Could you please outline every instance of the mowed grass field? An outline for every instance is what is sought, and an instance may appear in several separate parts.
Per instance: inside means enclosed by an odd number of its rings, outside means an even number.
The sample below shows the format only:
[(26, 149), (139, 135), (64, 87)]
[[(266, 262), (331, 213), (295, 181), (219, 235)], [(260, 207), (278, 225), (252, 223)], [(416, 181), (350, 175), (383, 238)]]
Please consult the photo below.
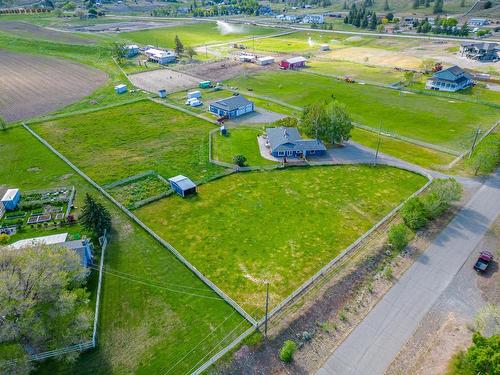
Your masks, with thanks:
[[(162, 374), (167, 373), (184, 374), (190, 372), (198, 362), (208, 358), (248, 327), (247, 323), (228, 305), (221, 300), (167, 251), (113, 206), (100, 198), (98, 193), (65, 164), (22, 128), (15, 128), (0, 133), (0, 180), (2, 185), (17, 187), (22, 190), (55, 187), (63, 185), (75, 185), (77, 190), (76, 206), (80, 207), (86, 192), (93, 194), (105, 203), (112, 213), (113, 227), (110, 244), (106, 252), (98, 342), (98, 349), (84, 354), (73, 364), (66, 364), (50, 361), (42, 364), (38, 374)], [(90, 280), (91, 299), (95, 301), (95, 288), (96, 272)]]
[(293, 168), (263, 172), (237, 173), (198, 187), (198, 194), (186, 199), (174, 196), (161, 200), (138, 209), (136, 213), (143, 221), (180, 251), (189, 261), (246, 309), (257, 317), (262, 316), (265, 299), (265, 282), (270, 281), (271, 307), (277, 304), (371, 227), (399, 203), (423, 185), (427, 181), (424, 177), (402, 170), (386, 167), (348, 166)]
[(34, 129), (55, 147), (98, 183), (103, 185), (153, 169), (165, 178), (183, 174), (197, 181), (207, 178), (221, 172), (221, 168), (208, 162), (208, 133), (215, 126), (208, 122), (150, 101), (146, 100), (136, 103), (51, 121), (35, 125)]
[(247, 128), (238, 126), (237, 128), (230, 128), (226, 136), (221, 135), (219, 131), (212, 136), (212, 154), (214, 159), (217, 160), (228, 163), (233, 163), (233, 157), (236, 155), (244, 155), (247, 159), (247, 165), (252, 166), (274, 165), (276, 163), (261, 156), (258, 144), (257, 137), (265, 131), (261, 128), (249, 127)]
[(167, 48), (175, 48), (175, 37), (177, 34), (185, 47), (191, 46), (191, 47), (209, 44), (227, 42), (238, 40), (255, 36), (271, 35), (279, 32), (279, 29), (271, 28), (259, 27), (248, 25), (232, 25), (235, 32), (225, 33), (224, 29), (219, 28), (215, 22), (199, 22), (201, 23), (188, 24), (181, 26), (169, 27), (120, 33), (120, 37), (124, 39), (145, 45), (151, 44)]
[(238, 87), (243, 90), (251, 89), (253, 93), (282, 101), (297, 106), (305, 106), (318, 100), (335, 99), (345, 104), (354, 121), (377, 129), (382, 125), (383, 132), (388, 132), (457, 150), (463, 150), (470, 147), (477, 126), (484, 130), (490, 127), (498, 120), (499, 114), (498, 108), (475, 103), (452, 100), (448, 98), (404, 92), (369, 85), (351, 84), (327, 77), (292, 71), (277, 71), (275, 72), (265, 72), (228, 81), (226, 85)]

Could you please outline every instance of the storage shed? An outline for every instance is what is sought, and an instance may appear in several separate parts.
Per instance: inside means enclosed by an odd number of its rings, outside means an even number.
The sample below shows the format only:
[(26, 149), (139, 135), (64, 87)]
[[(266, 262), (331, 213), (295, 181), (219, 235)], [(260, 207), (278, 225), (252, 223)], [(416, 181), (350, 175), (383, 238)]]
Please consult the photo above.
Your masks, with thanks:
[(321, 44), (320, 47), (320, 51), (329, 51), (330, 49), (328, 44)]
[(299, 57), (295, 57), (288, 59), (282, 60), (279, 65), (283, 69), (294, 69), (304, 67), (307, 60), (307, 59), (301, 56), (297, 56)]
[(165, 98), (167, 95), (167, 91), (164, 89), (160, 89), (158, 92), (160, 98)]
[(196, 184), (191, 180), (189, 178), (182, 175), (179, 175), (168, 179), (169, 182), (173, 190), (179, 194), (180, 196), (184, 197), (187, 195), (196, 193)]
[(201, 98), (201, 92), (199, 91), (191, 91), (193, 92), (189, 92), (187, 93), (187, 97), (188, 99), (197, 98)]
[(135, 56), (138, 55), (139, 51), (139, 46), (135, 45), (127, 45), (123, 47), (125, 57), (130, 58)]
[(4, 195), (1, 201), (6, 211), (13, 211), (16, 209), (21, 197), (21, 195), (19, 189), (8, 189)]
[(127, 92), (127, 86), (124, 84), (119, 84), (121, 85), (116, 85), (115, 87), (115, 91), (117, 94), (121, 94)]
[(206, 88), (210, 88), (212, 85), (211, 81), (201, 81), (199, 84), (199, 88), (206, 89)]
[(209, 111), (221, 117), (231, 119), (254, 111), (254, 103), (248, 100), (244, 97), (240, 95), (234, 95), (234, 96), (216, 101), (210, 103), (209, 107)]
[(261, 57), (257, 59), (257, 64), (261, 66), (269, 65), (274, 63), (275, 61), (274, 57), (270, 56), (265, 56), (267, 57)]

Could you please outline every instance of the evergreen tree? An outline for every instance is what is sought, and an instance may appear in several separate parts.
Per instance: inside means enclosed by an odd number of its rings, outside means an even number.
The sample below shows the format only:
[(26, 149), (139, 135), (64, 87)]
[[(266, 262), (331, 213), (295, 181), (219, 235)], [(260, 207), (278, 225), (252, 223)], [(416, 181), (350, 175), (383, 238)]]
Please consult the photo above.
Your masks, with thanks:
[(425, 7), (428, 8), (430, 7), (430, 0), (425, 0)]
[(373, 11), (370, 22), (369, 27), (371, 30), (375, 30), (377, 26), (377, 19), (375, 11), (374, 13)]
[(178, 35), (176, 35), (175, 38), (175, 51), (178, 56), (182, 55), (182, 54), (184, 51), (184, 47)]
[(111, 216), (108, 210), (101, 203), (96, 201), (91, 195), (87, 193), (85, 197), (84, 204), (81, 215), (80, 215), (79, 219), (83, 227), (98, 236), (101, 236), (105, 230), (111, 230)]
[(347, 10), (348, 9), (347, 5), (347, 1), (344, 1), (343, 8), (343, 10)]
[(435, 0), (433, 11), (434, 14), (438, 14), (443, 12), (443, 0)]
[(414, 0), (413, 3), (413, 9), (417, 9), (419, 7), (420, 3), (420, 1), (418, 0)]
[(388, 0), (385, 0), (384, 5), (384, 11), (388, 11), (390, 9), (389, 5)]

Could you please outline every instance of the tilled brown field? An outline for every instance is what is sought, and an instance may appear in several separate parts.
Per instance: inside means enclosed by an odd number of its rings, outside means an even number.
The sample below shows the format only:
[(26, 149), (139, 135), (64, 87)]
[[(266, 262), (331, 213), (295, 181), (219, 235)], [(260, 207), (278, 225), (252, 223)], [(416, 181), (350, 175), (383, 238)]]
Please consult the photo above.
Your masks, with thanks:
[(17, 121), (48, 113), (80, 100), (105, 83), (107, 79), (107, 74), (94, 68), (66, 60), (14, 53), (0, 50), (0, 75), (2, 83), (0, 87), (0, 115), (8, 122)]

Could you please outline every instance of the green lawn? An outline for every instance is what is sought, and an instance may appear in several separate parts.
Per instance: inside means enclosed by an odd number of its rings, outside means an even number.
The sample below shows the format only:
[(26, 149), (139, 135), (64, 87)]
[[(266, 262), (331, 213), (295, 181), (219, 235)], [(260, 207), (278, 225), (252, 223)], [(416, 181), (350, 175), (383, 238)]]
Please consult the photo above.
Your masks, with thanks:
[(238, 155), (244, 155), (247, 159), (247, 165), (252, 166), (272, 165), (277, 163), (261, 157), (257, 140), (257, 136), (263, 133), (263, 128), (253, 128), (250, 127), (246, 128), (238, 126), (237, 128), (230, 128), (227, 136), (222, 136), (219, 131), (212, 136), (212, 147), (213, 159), (228, 163), (232, 163), (233, 156)]
[(208, 44), (227, 42), (248, 38), (254, 36), (271, 35), (279, 32), (279, 29), (258, 27), (247, 25), (236, 26), (237, 32), (226, 34), (222, 33), (215, 22), (202, 22), (198, 23), (182, 25), (182, 26), (169, 27), (121, 33), (120, 38), (145, 45), (149, 44), (169, 48), (175, 48), (174, 38), (177, 34), (184, 45), (192, 47)]
[(247, 46), (253, 49), (264, 52), (287, 53), (298, 53), (317, 52), (320, 44), (327, 43), (333, 45), (340, 45), (342, 40), (346, 39), (347, 37), (343, 35), (329, 33), (325, 33), (320, 31), (315, 32), (309, 31), (299, 31), (291, 34), (256, 40)]
[(346, 61), (313, 61), (308, 62), (309, 67), (308, 71), (317, 73), (328, 74), (340, 77), (348, 76), (357, 81), (375, 82), (376, 83), (389, 84), (404, 80), (403, 73), (395, 71), (394, 69), (381, 67), (372, 66), (354, 63)]
[[(410, 143), (387, 137), (382, 136), (381, 138), (379, 151), (381, 152), (423, 167), (431, 169), (439, 169), (449, 164), (455, 157), (449, 154), (437, 151)], [(376, 149), (379, 142), (378, 134), (358, 128), (354, 128), (351, 133), (352, 136), (352, 140), (370, 148)]]
[(304, 106), (318, 100), (334, 98), (345, 104), (354, 121), (378, 129), (381, 122), (385, 132), (389, 132), (458, 150), (462, 150), (470, 146), (477, 126), (487, 130), (498, 118), (498, 109), (480, 104), (451, 100), (447, 98), (409, 93), (368, 85), (351, 84), (327, 77), (292, 71), (276, 71), (274, 72), (265, 72), (250, 76), (237, 78), (226, 82), (230, 86), (236, 86), (244, 90), (251, 88), (255, 94), (269, 97), (298, 106)]
[(176, 110), (146, 100), (129, 105), (116, 107), (86, 114), (74, 116), (35, 125), (34, 129), (45, 138), (57, 149), (65, 155), (97, 182), (103, 185), (153, 169), (165, 178), (183, 174), (198, 181), (220, 173), (222, 169), (208, 162), (208, 134), (214, 125)]
[(198, 195), (185, 199), (174, 195), (138, 209), (136, 213), (143, 221), (175, 247), (200, 270), (248, 311), (258, 310), (254, 315), (258, 317), (262, 316), (265, 297), (265, 281), (269, 280), (271, 284), (271, 307), (277, 304), (378, 221), (400, 202), (424, 184), (424, 177), (402, 170), (386, 167), (348, 166), (295, 168), (265, 172), (237, 173), (198, 187)]
[[(236, 312), (223, 302), (166, 250), (113, 206), (105, 202), (112, 214), (114, 228), (106, 256), (99, 335), (99, 349), (84, 354), (72, 365), (45, 361), (38, 373), (44, 374), (142, 374), (187, 373), (206, 355), (205, 360), (249, 326)], [(22, 189), (46, 188), (64, 185), (75, 185), (77, 189), (76, 205), (81, 206), (85, 192), (100, 195), (32, 136), (21, 127), (0, 132), (0, 143), (2, 150), (0, 154), (0, 181), (5, 185), (18, 187)], [(95, 299), (95, 273), (91, 280), (92, 299)]]

